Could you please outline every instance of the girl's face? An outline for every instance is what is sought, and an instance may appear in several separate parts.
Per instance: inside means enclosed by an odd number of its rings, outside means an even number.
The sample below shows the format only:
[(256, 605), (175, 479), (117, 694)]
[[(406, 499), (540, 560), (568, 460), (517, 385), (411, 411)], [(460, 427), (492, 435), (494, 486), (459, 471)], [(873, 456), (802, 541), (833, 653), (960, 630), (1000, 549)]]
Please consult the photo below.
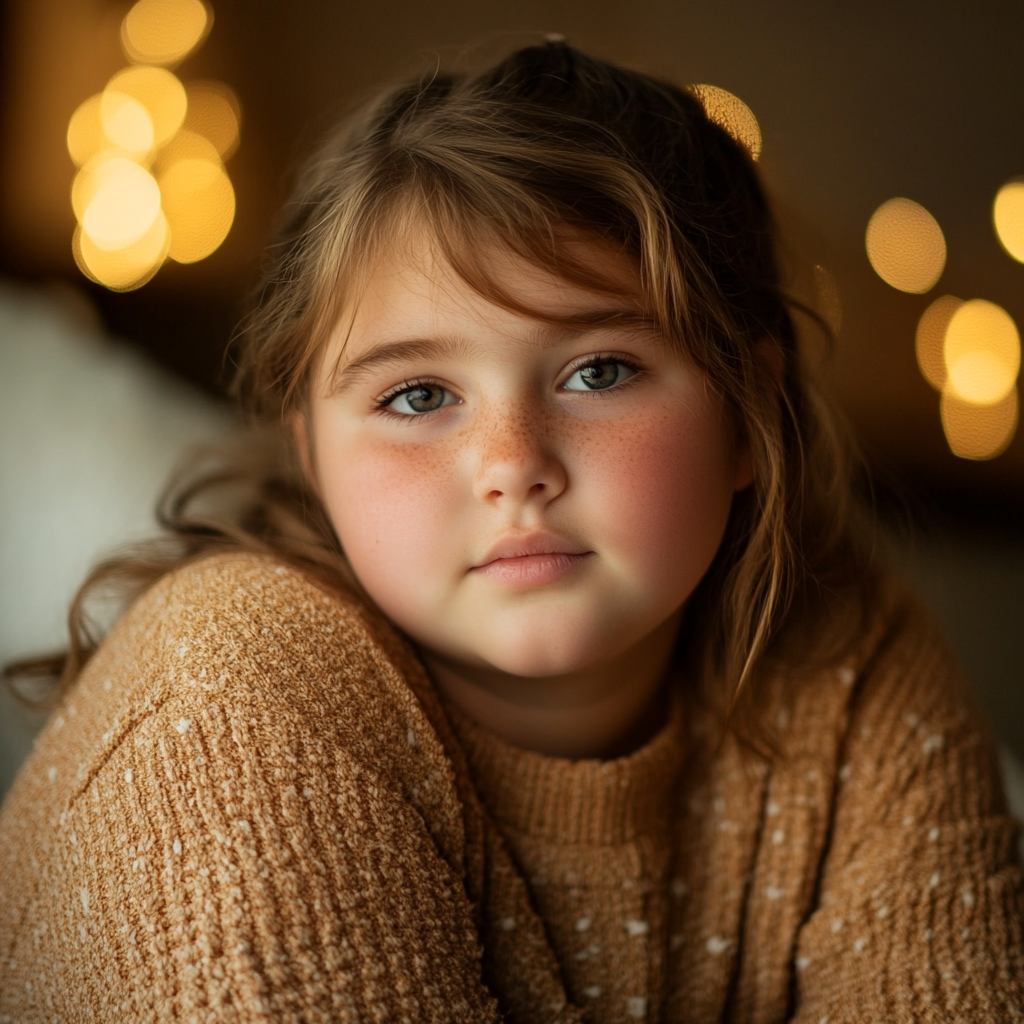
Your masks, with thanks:
[[(341, 318), (310, 401), (311, 471), (352, 567), (379, 607), (427, 653), (470, 673), (486, 669), (523, 677), (561, 676), (601, 667), (642, 644), (676, 615), (707, 569), (721, 542), (734, 491), (750, 484), (751, 470), (722, 402), (691, 363), (650, 328), (630, 321), (627, 301), (569, 283), (501, 251), (479, 254), (506, 291), (537, 312), (579, 317), (594, 326), (569, 330), (495, 306), (465, 283), (423, 242), (378, 265), (354, 309)], [(626, 259), (593, 245), (585, 253), (605, 276), (635, 289), (636, 271)]]

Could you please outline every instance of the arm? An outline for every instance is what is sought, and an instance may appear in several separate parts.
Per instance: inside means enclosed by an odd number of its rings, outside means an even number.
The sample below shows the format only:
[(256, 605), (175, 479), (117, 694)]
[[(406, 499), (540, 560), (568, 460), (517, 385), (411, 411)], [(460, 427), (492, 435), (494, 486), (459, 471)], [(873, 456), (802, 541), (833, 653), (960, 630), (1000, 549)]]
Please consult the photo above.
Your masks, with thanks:
[(83, 938), (79, 998), (89, 990), (98, 1019), (242, 1021), (285, 1020), (364, 1021), (384, 1016), (415, 1021), (496, 1021), (492, 999), (483, 987), (471, 909), (458, 876), (437, 850), (423, 822), (395, 785), (343, 751), (327, 751), (312, 732), (265, 710), (214, 703), (186, 717), (173, 705), (162, 710), (119, 746), (72, 809), (66, 825), (77, 838), (79, 858), (61, 878), (60, 904)]
[(874, 1021), (960, 1022), (1024, 1020), (1024, 951), (1021, 920), (1021, 872), (1016, 849), (1019, 826), (1007, 815), (993, 744), (981, 725), (941, 638), (919, 613), (911, 611), (865, 672), (855, 696), (841, 765), (833, 825), (821, 876), (817, 908), (800, 933), (797, 957), (796, 1020), (804, 1024)]
[(285, 570), (235, 559), (201, 563), (157, 585), (122, 621), (53, 717), (11, 799), (0, 835), (10, 902), (1, 915), (5, 963), (0, 975), (0, 1015), (31, 1022), (64, 1019), (242, 1022), (407, 1020), (418, 1022), (497, 1022), (495, 1001), (482, 981), (479, 940), (464, 882), (466, 839), (451, 767), (417, 700), (357, 615)]

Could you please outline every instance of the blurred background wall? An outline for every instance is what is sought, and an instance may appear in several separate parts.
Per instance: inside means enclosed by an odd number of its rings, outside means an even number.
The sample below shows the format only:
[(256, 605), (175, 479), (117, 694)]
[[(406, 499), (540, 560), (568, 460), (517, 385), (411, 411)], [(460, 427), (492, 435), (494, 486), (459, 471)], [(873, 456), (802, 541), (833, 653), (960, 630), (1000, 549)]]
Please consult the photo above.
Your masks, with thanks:
[[(821, 309), (839, 332), (826, 368), (830, 386), (866, 453), (886, 547), (945, 625), (1007, 747), (1024, 758), (1024, 438), (1019, 430), (1002, 453), (983, 460), (955, 456), (943, 432), (937, 392), (924, 378), (915, 357), (915, 332), (923, 313), (939, 295), (987, 299), (1024, 325), (1024, 265), (1009, 257), (993, 231), (992, 204), (999, 187), (1024, 172), (1023, 6), (1016, 0), (881, 2), (632, 0), (491, 0), (341, 4), (325, 0), (208, 0), (213, 17), (202, 44), (172, 68), (185, 85), (212, 81), (230, 86), (242, 116), (237, 151), (223, 159), (235, 198), (235, 215), (222, 245), (197, 263), (168, 262), (141, 288), (117, 293), (87, 279), (76, 265), (71, 244), (76, 222), (69, 196), (76, 169), (66, 144), (71, 115), (128, 63), (121, 28), (132, 4), (93, 0), (5, 0), (2, 7), (2, 107), (0, 111), (0, 267), (8, 309), (0, 342), (8, 348), (0, 404), (10, 409), (34, 372), (33, 409), (59, 403), (66, 416), (4, 419), (0, 568), (7, 593), (2, 657), (59, 640), (59, 623), (32, 631), (11, 611), (38, 581), (13, 505), (30, 493), (37, 504), (67, 499), (61, 515), (74, 518), (88, 484), (78, 481), (79, 499), (63, 490), (59, 458), (48, 471), (49, 492), (22, 486), (26, 450), (41, 464), (63, 443), (60, 431), (96, 429), (97, 479), (104, 477), (103, 452), (131, 478), (166, 462), (195, 432), (189, 425), (221, 422), (224, 350), (288, 186), (290, 169), (326, 124), (383, 81), (443, 64), (478, 64), (551, 31), (563, 33), (578, 46), (679, 82), (714, 84), (740, 96), (756, 115), (764, 141), (760, 162), (788, 235), (793, 290)], [(51, 345), (32, 366), (16, 358), (40, 336), (60, 336), (81, 359), (83, 336), (120, 373), (159, 380), (198, 412), (169, 417), (159, 456), (116, 449), (116, 438), (148, 416), (138, 402), (116, 429), (103, 427), (95, 399), (73, 415), (76, 389), (52, 367), (70, 366)], [(941, 227), (948, 254), (940, 278), (924, 295), (896, 290), (874, 272), (865, 252), (865, 231), (875, 209), (892, 197), (909, 197), (927, 209)], [(0, 704), (0, 749), (7, 750), (7, 774), (23, 752), (27, 725), (7, 704)], [(109, 528), (77, 540), (75, 572), (114, 540)], [(133, 529), (142, 529), (155, 482), (133, 498)], [(129, 498), (113, 486), (110, 507), (124, 508)], [(40, 601), (72, 586), (67, 573)], [(54, 542), (50, 558), (70, 564)]]

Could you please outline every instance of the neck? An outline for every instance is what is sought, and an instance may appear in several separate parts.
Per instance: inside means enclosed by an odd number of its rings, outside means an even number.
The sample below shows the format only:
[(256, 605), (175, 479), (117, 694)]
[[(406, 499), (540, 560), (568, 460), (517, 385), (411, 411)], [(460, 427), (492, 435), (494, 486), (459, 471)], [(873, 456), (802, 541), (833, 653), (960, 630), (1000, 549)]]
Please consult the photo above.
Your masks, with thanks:
[(678, 613), (628, 650), (602, 664), (570, 674), (551, 677), (524, 677), (511, 675), (489, 667), (467, 666), (422, 649), (419, 653), (442, 693), (474, 722), (512, 744), (549, 755), (572, 758), (606, 758), (626, 755), (648, 741), (664, 722), (668, 706), (666, 681), (679, 622)]

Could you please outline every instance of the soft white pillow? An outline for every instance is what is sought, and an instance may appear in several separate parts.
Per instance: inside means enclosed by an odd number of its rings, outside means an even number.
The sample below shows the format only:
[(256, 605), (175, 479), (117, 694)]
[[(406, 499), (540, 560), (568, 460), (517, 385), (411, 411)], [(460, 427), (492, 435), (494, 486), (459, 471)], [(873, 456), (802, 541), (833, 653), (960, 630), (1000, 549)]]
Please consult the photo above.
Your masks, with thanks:
[[(113, 547), (156, 534), (155, 502), (174, 465), (190, 445), (211, 439), (230, 428), (232, 420), (225, 406), (178, 381), (134, 351), (90, 326), (86, 317), (74, 315), (74, 305), (54, 292), (30, 291), (0, 281), (0, 661), (60, 648), (65, 640), (67, 607), (88, 568)], [(29, 746), (37, 718), (15, 705), (5, 690), (0, 696), (0, 796), (6, 789)]]

